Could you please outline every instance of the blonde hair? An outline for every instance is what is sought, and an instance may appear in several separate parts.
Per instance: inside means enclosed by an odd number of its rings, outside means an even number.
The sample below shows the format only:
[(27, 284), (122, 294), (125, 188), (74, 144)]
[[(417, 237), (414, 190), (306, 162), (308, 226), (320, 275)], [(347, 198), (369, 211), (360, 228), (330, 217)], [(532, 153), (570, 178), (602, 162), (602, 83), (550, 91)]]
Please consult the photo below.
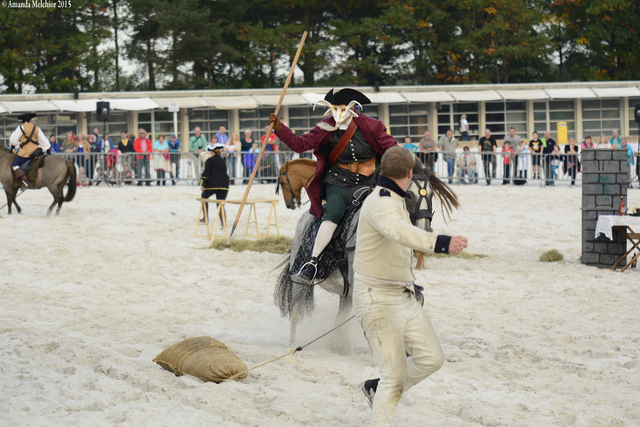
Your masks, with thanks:
[(382, 157), (381, 164), (381, 174), (387, 177), (399, 179), (406, 178), (409, 174), (409, 172), (413, 167), (415, 160), (414, 156), (412, 152), (403, 147), (395, 146), (386, 151)]

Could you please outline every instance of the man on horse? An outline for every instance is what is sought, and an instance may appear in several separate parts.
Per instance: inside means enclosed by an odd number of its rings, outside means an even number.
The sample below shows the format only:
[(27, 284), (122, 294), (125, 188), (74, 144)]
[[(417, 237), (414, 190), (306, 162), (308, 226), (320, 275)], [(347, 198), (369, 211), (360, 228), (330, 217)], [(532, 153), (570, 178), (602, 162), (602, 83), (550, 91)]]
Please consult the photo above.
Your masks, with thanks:
[(17, 155), (11, 166), (17, 178), (22, 180), (23, 186), (32, 184), (27, 180), (27, 170), (34, 158), (47, 152), (51, 146), (50, 142), (41, 129), (30, 121), (37, 116), (36, 113), (27, 113), (19, 116), (18, 119), (24, 123), (18, 126), (9, 139), (10, 145), (18, 149)]
[[(334, 93), (332, 89), (319, 104), (329, 107), (324, 116), (331, 116), (323, 120), (308, 133), (301, 136), (295, 135), (275, 114), (271, 114), (270, 121), (279, 139), (296, 152), (300, 153), (313, 149), (317, 159), (316, 174), (308, 189), (308, 193), (311, 203), (310, 213), (322, 221), (317, 233), (311, 259), (301, 268), (297, 279), (304, 283), (312, 283), (316, 275), (318, 266), (318, 258), (330, 241), (348, 206), (348, 202), (344, 196), (346, 191), (357, 186), (375, 186), (375, 171), (380, 159), (387, 149), (397, 145), (396, 140), (386, 132), (386, 128), (382, 122), (362, 114), (362, 105), (372, 103), (365, 95), (356, 90), (347, 88)], [(322, 198), (326, 199), (326, 207), (322, 207)]]

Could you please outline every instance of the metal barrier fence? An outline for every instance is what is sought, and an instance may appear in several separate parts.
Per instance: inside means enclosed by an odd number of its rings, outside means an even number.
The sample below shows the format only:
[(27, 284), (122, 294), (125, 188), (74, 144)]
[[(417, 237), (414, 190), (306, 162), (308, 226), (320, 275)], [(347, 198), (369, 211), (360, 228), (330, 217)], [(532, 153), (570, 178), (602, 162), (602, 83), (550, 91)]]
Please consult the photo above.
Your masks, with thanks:
[[(465, 184), (469, 183), (491, 185), (501, 184), (510, 185), (520, 185), (525, 179), (528, 184), (547, 185), (581, 183), (581, 154), (573, 155), (522, 154), (507, 156), (501, 153), (479, 153), (475, 151), (464, 152), (460, 150), (455, 152), (438, 152), (434, 168), (437, 176), (454, 184)], [(54, 153), (71, 160), (76, 166), (79, 184), (86, 185), (100, 184), (113, 185), (174, 185), (181, 182), (191, 185), (198, 185), (206, 161), (212, 153), (121, 153), (114, 150), (108, 153)], [(290, 151), (278, 152), (266, 151), (258, 167), (255, 183), (272, 183), (277, 180), (279, 168), (288, 161), (299, 158), (315, 159), (311, 151), (299, 154)], [(224, 155), (230, 180), (234, 184), (247, 183), (258, 156), (257, 152), (240, 152)], [(630, 184), (638, 181), (639, 153), (634, 153), (632, 165), (629, 159)], [(425, 162), (432, 153), (416, 152)]]
[[(135, 184), (140, 185), (175, 185), (181, 181), (189, 185), (199, 185), (200, 177), (204, 169), (205, 162), (212, 154), (207, 152), (199, 154), (195, 153), (121, 153), (114, 150), (108, 153), (53, 153), (71, 160), (76, 166), (78, 181), (81, 185), (98, 185), (102, 184), (118, 186)], [(258, 171), (254, 182), (258, 183), (265, 182), (273, 183), (277, 179), (280, 166), (291, 160), (299, 158), (313, 158), (312, 152), (299, 154), (292, 152), (265, 152), (258, 166)], [(258, 156), (258, 152), (239, 152), (231, 154), (224, 153), (223, 157), (227, 165), (227, 172), (232, 183), (238, 184), (247, 183), (254, 167)]]
[[(523, 185), (525, 180), (528, 185), (554, 186), (558, 183), (572, 185), (581, 185), (582, 177), (581, 169), (582, 163), (582, 154), (537, 154), (533, 153), (506, 155), (501, 152), (489, 153), (474, 151), (460, 151), (453, 152), (437, 152), (437, 160), (434, 165), (434, 170), (439, 178), (453, 184), (475, 184), (494, 185), (498, 184), (511, 185)], [(640, 161), (640, 154), (635, 152), (633, 157), (628, 160), (630, 183), (638, 182), (638, 161)], [(432, 154), (426, 153), (416, 153), (425, 160)]]

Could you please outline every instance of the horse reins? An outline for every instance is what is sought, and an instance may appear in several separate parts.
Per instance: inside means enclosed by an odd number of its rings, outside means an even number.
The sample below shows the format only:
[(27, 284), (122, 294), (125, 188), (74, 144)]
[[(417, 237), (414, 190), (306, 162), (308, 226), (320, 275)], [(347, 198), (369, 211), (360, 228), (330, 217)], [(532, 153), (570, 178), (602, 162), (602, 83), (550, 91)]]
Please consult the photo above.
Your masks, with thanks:
[[(418, 188), (418, 199), (415, 212), (411, 216), (412, 221), (418, 221), (416, 220), (427, 218), (431, 220), (433, 216), (432, 202), (428, 195), (427, 185), (428, 183), (428, 178), (424, 179), (415, 177), (411, 179)], [(426, 200), (428, 210), (420, 210), (420, 206), (423, 200)], [(424, 186), (419, 182), (425, 181)]]
[[(301, 203), (300, 199), (296, 199), (290, 181), (288, 174), (288, 167), (284, 172), (280, 173), (278, 179), (276, 189), (276, 193), (274, 194), (279, 194), (279, 189), (281, 182), (281, 177), (284, 175), (291, 194), (294, 199), (297, 206), (298, 207), (300, 207)], [(315, 171), (301, 187), (306, 188), (309, 183), (313, 178), (315, 175)]]

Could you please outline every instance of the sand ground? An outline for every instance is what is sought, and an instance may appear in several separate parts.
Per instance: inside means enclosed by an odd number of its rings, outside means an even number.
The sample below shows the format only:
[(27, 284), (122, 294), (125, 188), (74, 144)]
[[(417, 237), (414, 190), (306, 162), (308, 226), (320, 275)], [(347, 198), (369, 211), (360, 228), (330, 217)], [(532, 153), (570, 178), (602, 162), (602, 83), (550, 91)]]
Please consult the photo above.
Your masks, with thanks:
[[(370, 410), (359, 389), (359, 383), (378, 374), (356, 321), (344, 329), (354, 349), (349, 356), (335, 353), (329, 337), (310, 346), (289, 363), (282, 360), (253, 371), (245, 381), (218, 384), (206, 383), (189, 376), (177, 377), (151, 362), (167, 346), (188, 337), (207, 335), (223, 340), (250, 367), (288, 351), (288, 322), (273, 304), (273, 288), (281, 255), (209, 250), (205, 239), (193, 238), (198, 189), (180, 186), (164, 188), (81, 188), (73, 202), (64, 205), (60, 217), (45, 217), (51, 197), (46, 190), (28, 192), (19, 198), (24, 214), (0, 218), (0, 426), (102, 425), (147, 426), (207, 425), (242, 426), (359, 426), (367, 424)], [(640, 426), (640, 314), (640, 277), (635, 269), (620, 273), (580, 265), (580, 188), (455, 187), (463, 206), (446, 225), (438, 213), (434, 223), (435, 231), (467, 235), (470, 253), (489, 255), (479, 259), (427, 259), (427, 269), (418, 273), (418, 283), (426, 287), (426, 308), (440, 338), (447, 361), (441, 370), (405, 394), (396, 412), (394, 426)], [(316, 313), (304, 322), (298, 338), (300, 345), (330, 329), (337, 311), (337, 297), (318, 290)], [(300, 211), (288, 211), (281, 201), (278, 210), (281, 233), (291, 236)], [(555, 248), (565, 255), (565, 263), (539, 263), (540, 253)], [(274, 197), (272, 184), (253, 187), (251, 197)], [(640, 190), (629, 190), (628, 206), (640, 206)], [(245, 187), (235, 186), (228, 198), (241, 198)], [(268, 206), (260, 206), (259, 216), (268, 215)], [(246, 212), (236, 237), (242, 237)]]

